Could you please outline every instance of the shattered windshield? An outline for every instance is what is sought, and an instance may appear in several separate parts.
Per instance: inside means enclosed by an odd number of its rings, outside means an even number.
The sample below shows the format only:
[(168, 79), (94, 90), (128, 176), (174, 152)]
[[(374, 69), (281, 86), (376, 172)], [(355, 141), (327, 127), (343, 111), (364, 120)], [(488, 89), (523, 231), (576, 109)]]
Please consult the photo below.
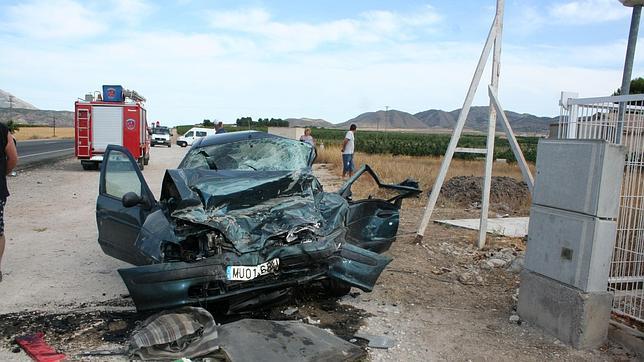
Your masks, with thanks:
[(293, 140), (280, 138), (261, 138), (208, 146), (191, 149), (178, 168), (207, 168), (213, 170), (242, 170), (265, 171), (295, 171), (309, 166), (312, 149), (310, 145)]

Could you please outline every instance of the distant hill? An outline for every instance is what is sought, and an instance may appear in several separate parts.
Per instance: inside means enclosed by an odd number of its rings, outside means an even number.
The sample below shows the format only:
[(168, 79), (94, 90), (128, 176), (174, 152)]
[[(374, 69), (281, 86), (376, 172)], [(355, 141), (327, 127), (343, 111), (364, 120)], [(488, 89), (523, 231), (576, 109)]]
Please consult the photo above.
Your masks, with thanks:
[[(511, 111), (505, 111), (511, 126), (514, 131), (519, 132), (547, 133), (551, 123), (559, 121), (557, 117), (542, 117), (524, 113), (522, 114)], [(426, 111), (420, 112), (414, 115), (423, 122), (428, 128), (453, 128), (456, 124), (458, 118), (460, 114), (460, 108), (449, 112), (434, 109)], [(468, 115), (465, 127), (473, 130), (484, 131), (487, 129), (487, 125), (489, 114), (488, 106), (472, 106)], [(497, 130), (502, 130), (501, 126), (498, 122), (500, 121), (497, 116)]]
[(417, 113), (414, 116), (418, 118), (426, 127), (433, 128), (452, 128), (455, 126), (457, 118), (451, 112), (447, 112), (442, 110), (432, 109)]
[[(355, 123), (358, 127), (374, 129), (429, 129), (433, 128), (448, 129), (454, 129), (460, 113), (460, 109), (447, 112), (442, 110), (431, 109), (413, 115), (408, 113), (396, 110), (382, 111), (364, 113), (346, 122), (336, 125), (336, 127), (347, 128), (351, 123)], [(549, 124), (557, 121), (558, 117), (541, 117), (526, 113), (522, 114), (510, 111), (505, 111), (513, 131), (519, 132), (540, 133), (548, 133)], [(468, 115), (465, 127), (471, 130), (486, 131), (489, 114), (487, 106), (472, 106)], [(497, 122), (497, 130), (502, 131), (501, 125)]]
[[(0, 89), (0, 122), (5, 123), (12, 119), (16, 122), (21, 124), (40, 125), (52, 125), (55, 117), (56, 122), (56, 126), (63, 127), (73, 127), (73, 119), (74, 113), (69, 111), (40, 110), (31, 104), (21, 99), (14, 96), (10, 93)], [(13, 97), (13, 110), (11, 107), (10, 97)]]
[[(11, 108), (9, 107), (17, 108), (37, 110), (38, 108), (27, 102), (21, 99), (14, 96), (10, 93), (0, 89), (0, 108)], [(11, 106), (11, 97), (13, 102), (13, 106)]]
[(354, 118), (335, 126), (347, 129), (351, 124), (355, 124), (359, 127), (365, 128), (382, 129), (417, 129), (428, 128), (426, 124), (410, 113), (396, 110), (389, 110), (388, 112), (380, 110), (380, 111), (364, 113)]
[(299, 118), (288, 118), (285, 120), (289, 122), (289, 127), (310, 127), (331, 128), (335, 126), (335, 125), (323, 119)]
[(73, 127), (74, 123), (74, 113), (70, 111), (61, 111), (30, 109), (15, 109), (11, 110), (8, 108), (0, 108), (0, 122), (6, 123), (11, 119), (20, 124), (41, 125), (52, 125), (55, 117), (57, 127)]

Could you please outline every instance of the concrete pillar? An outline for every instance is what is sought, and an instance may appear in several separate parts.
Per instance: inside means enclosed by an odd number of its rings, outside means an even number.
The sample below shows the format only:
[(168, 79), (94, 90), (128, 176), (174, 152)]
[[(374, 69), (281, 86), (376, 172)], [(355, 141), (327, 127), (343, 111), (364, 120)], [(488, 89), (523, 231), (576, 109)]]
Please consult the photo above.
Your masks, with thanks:
[(606, 290), (613, 247), (615, 242), (619, 201), (625, 158), (624, 147), (597, 140), (541, 140), (538, 147), (537, 160), (537, 176), (534, 189), (524, 270), (521, 275), (518, 309), (521, 318), (535, 325), (564, 342), (580, 349), (597, 347), (606, 341), (613, 295)]

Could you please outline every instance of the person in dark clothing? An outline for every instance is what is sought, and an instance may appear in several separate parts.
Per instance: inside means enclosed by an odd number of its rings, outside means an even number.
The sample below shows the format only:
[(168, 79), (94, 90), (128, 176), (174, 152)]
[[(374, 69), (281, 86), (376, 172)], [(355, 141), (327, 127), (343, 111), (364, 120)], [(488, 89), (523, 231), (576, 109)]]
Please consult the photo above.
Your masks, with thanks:
[(4, 208), (7, 198), (9, 195), (6, 176), (12, 172), (18, 161), (18, 157), (15, 140), (13, 136), (9, 131), (8, 127), (4, 124), (0, 122), (0, 283), (2, 280), (2, 272), (1, 263), (5, 247), (4, 222)]

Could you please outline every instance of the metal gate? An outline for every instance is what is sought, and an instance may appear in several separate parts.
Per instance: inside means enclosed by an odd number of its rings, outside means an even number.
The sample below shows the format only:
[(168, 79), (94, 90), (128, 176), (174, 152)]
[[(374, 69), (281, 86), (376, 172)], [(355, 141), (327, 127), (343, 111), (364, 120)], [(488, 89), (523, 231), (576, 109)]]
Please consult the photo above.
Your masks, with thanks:
[(604, 139), (610, 142), (625, 145), (627, 152), (626, 164), (621, 192), (617, 234), (608, 283), (608, 290), (614, 293), (613, 313), (624, 322), (637, 325), (641, 328), (644, 323), (644, 94), (591, 98), (578, 98), (573, 94), (562, 93), (560, 118), (557, 129), (551, 130), (551, 134), (556, 132), (558, 138), (577, 139)]

